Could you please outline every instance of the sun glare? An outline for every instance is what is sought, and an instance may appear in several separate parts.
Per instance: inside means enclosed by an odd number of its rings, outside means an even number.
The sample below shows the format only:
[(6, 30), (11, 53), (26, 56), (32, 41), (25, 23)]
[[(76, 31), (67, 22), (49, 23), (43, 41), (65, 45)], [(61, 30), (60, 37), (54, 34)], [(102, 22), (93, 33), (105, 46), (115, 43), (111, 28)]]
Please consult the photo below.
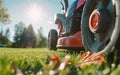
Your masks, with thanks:
[(34, 23), (38, 23), (40, 21), (41, 17), (41, 11), (40, 6), (35, 3), (33, 4), (28, 8), (27, 12), (28, 20), (29, 18), (31, 22)]

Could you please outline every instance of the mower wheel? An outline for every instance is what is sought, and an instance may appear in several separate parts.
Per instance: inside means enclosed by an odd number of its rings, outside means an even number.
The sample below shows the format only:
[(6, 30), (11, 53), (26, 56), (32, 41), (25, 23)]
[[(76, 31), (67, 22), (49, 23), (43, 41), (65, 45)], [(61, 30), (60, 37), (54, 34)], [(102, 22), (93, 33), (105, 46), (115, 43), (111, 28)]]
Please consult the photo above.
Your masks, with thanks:
[(120, 0), (87, 0), (84, 6), (82, 17), (81, 24), (82, 22), (81, 29), (82, 33), (82, 37), (85, 49), (93, 52), (102, 52), (104, 54), (109, 54), (113, 50), (120, 49), (120, 47), (117, 46), (120, 46), (120, 38), (119, 34), (120, 30)]
[(50, 50), (57, 50), (56, 45), (57, 45), (58, 35), (57, 31), (55, 29), (51, 29), (48, 34), (48, 41), (47, 48)]

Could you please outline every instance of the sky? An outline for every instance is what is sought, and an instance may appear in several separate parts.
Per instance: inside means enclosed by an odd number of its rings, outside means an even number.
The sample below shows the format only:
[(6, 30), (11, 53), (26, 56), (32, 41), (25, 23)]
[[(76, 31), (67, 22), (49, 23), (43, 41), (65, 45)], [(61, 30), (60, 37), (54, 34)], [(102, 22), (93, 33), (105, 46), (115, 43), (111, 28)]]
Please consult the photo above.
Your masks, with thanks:
[[(7, 10), (8, 14), (9, 12), (10, 17), (11, 18), (9, 18), (11, 22), (3, 27), (2, 27), (3, 29), (10, 28), (11, 37), (10, 40), (13, 40), (14, 32), (14, 25), (20, 22), (23, 22), (26, 26), (26, 27), (30, 24), (32, 24), (35, 32), (37, 33), (37, 30), (41, 27), (43, 28), (43, 32), (44, 36), (48, 37), (47, 36), (47, 35), (50, 29), (57, 29), (57, 25), (54, 24), (54, 15), (57, 13), (62, 13), (61, 6), (59, 2), (61, 0), (3, 0), (3, 4), (5, 8), (6, 6)], [(69, 0), (69, 4), (70, 3), (75, 0)]]

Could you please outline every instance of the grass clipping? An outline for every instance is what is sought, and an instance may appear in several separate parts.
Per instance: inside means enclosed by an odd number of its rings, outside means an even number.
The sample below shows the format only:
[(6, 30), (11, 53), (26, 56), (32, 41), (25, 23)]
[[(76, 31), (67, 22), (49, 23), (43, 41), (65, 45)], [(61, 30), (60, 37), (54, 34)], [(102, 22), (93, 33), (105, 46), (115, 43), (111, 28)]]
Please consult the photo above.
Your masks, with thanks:
[(66, 71), (67, 67), (72, 65), (73, 66), (77, 68), (83, 69), (84, 68), (89, 67), (94, 64), (95, 65), (99, 65), (103, 63), (106, 63), (106, 61), (102, 54), (93, 52), (87, 52), (85, 53), (81, 54), (83, 55), (78, 56), (78, 58), (73, 58), (69, 55), (66, 55), (61, 61), (60, 58), (58, 56), (54, 55), (50, 55), (50, 60), (49, 65), (48, 63), (45, 67), (45, 69), (49, 71), (46, 72), (50, 72), (47, 74), (52, 75), (56, 75), (54, 74), (58, 73), (62, 71)]
[(90, 66), (91, 64), (95, 64), (98, 65), (96, 64), (106, 63), (106, 61), (104, 57), (103, 58), (103, 54), (102, 54), (98, 52), (99, 53), (91, 52), (87, 52), (85, 53), (80, 56), (80, 60), (79, 63), (81, 68), (83, 68), (85, 66)]

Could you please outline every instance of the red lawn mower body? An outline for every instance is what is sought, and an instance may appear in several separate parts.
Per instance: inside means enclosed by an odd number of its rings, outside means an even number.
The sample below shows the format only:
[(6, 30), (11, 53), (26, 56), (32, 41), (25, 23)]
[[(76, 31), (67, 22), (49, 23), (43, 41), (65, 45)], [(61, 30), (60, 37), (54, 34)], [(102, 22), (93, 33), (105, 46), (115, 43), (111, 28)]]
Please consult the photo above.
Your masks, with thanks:
[[(55, 38), (56, 37), (54, 34), (55, 31), (57, 33), (53, 28), (52, 32), (49, 32), (48, 39), (48, 49), (51, 50), (53, 49), (54, 50), (58, 48), (69, 49), (84, 49), (83, 43), (82, 43), (81, 28), (80, 29), (81, 24), (80, 23), (81, 23), (81, 19), (78, 19), (78, 21), (75, 20), (77, 20), (76, 17), (78, 17), (77, 14), (78, 14), (77, 11), (78, 13), (80, 8), (81, 10), (80, 18), (82, 15), (82, 9), (86, 0), (77, 0), (75, 4), (74, 2), (73, 4), (75, 7), (76, 8), (72, 7), (66, 11), (62, 14), (61, 13), (62, 17), (64, 14), (65, 16), (65, 20), (64, 21), (68, 22), (68, 20), (66, 20), (67, 17), (69, 19), (69, 16), (72, 16), (70, 19), (72, 18), (72, 20), (70, 22), (72, 21), (72, 26), (70, 27), (70, 31), (74, 31), (72, 32), (71, 32), (67, 35), (64, 36), (65, 30), (66, 32), (65, 28), (64, 23), (60, 21), (63, 20), (63, 19), (60, 18), (59, 20), (57, 16), (57, 21), (61, 22), (60, 23), (59, 25), (58, 22), (55, 22), (57, 25), (58, 23), (58, 34), (55, 34), (58, 35), (58, 36), (59, 37)], [(71, 15), (70, 12), (73, 10), (74, 10)], [(49, 36), (53, 35), (53, 36), (52, 40), (51, 37)], [(76, 16), (73, 20), (74, 15), (77, 15)], [(68, 15), (66, 18), (66, 14)], [(69, 25), (69, 24), (70, 23), (66, 24)], [(68, 0), (63, 0), (66, 1)], [(75, 23), (78, 22), (79, 22), (79, 23)], [(53, 43), (54, 45), (51, 44)], [(50, 45), (49, 43), (50, 41)], [(56, 41), (58, 42), (55, 42)]]
[(82, 41), (82, 39), (81, 32), (78, 32), (72, 36), (64, 37), (59, 38), (57, 43), (57, 47), (60, 48), (84, 48)]
[[(62, 37), (58, 38), (57, 47), (58, 48), (69, 48), (67, 49), (72, 48), (79, 48), (83, 49), (84, 47), (82, 41), (81, 31), (79, 31), (77, 32), (71, 36)], [(78, 0), (76, 7), (76, 9), (74, 10), (76, 10), (82, 6), (84, 5), (85, 1), (86, 0)], [(59, 34), (61, 34), (62, 33), (62, 29), (63, 27), (61, 27), (61, 29), (58, 30), (60, 31)], [(60, 36), (61, 35), (59, 35), (59, 36)]]

